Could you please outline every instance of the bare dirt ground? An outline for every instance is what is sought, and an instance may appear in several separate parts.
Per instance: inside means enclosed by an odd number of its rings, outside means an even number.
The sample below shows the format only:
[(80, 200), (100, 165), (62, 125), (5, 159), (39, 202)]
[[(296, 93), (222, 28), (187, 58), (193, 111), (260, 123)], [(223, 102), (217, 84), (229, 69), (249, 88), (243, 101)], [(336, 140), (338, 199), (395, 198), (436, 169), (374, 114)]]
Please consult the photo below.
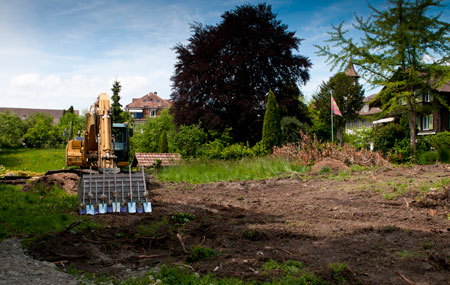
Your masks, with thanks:
[[(142, 215), (106, 215), (91, 217), (95, 221), (105, 223), (105, 227), (80, 231), (71, 230), (49, 236), (33, 245), (29, 253), (39, 259), (54, 262), (88, 272), (106, 273), (121, 279), (126, 273), (137, 274), (165, 263), (182, 265), (202, 274), (212, 272), (218, 276), (232, 276), (250, 280), (266, 281), (268, 277), (261, 273), (262, 265), (271, 258), (277, 261), (294, 260), (301, 261), (313, 272), (331, 283), (335, 283), (329, 263), (346, 263), (350, 269), (346, 274), (348, 284), (450, 284), (450, 221), (446, 219), (450, 211), (450, 190), (440, 184), (450, 178), (450, 168), (447, 164), (406, 168), (392, 168), (367, 170), (338, 175), (316, 175), (308, 174), (287, 178), (254, 181), (201, 184), (153, 184), (153, 213)], [(215, 257), (192, 262), (188, 262), (189, 253), (195, 245), (210, 248), (221, 254)], [(170, 218), (177, 212), (192, 214), (196, 217), (185, 223)]]

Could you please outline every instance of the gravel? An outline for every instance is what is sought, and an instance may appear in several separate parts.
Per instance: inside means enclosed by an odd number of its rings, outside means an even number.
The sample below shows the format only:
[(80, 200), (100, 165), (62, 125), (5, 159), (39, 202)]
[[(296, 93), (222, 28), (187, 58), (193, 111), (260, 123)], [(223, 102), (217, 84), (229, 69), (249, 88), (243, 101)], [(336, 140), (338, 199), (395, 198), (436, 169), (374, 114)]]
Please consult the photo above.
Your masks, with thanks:
[(25, 254), (22, 247), (20, 240), (16, 238), (3, 240), (0, 244), (0, 284), (78, 284), (77, 280), (72, 276), (66, 273), (59, 271), (55, 264), (43, 261), (36, 260)]

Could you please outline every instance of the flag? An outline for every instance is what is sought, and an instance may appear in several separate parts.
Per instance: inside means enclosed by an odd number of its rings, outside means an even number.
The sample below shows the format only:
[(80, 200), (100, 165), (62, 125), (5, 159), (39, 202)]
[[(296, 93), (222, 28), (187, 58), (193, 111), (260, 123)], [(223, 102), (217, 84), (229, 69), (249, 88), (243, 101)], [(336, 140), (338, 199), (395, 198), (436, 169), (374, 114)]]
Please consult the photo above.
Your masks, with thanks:
[(338, 115), (338, 116), (342, 116), (342, 114), (333, 97), (331, 95), (331, 105), (332, 113)]

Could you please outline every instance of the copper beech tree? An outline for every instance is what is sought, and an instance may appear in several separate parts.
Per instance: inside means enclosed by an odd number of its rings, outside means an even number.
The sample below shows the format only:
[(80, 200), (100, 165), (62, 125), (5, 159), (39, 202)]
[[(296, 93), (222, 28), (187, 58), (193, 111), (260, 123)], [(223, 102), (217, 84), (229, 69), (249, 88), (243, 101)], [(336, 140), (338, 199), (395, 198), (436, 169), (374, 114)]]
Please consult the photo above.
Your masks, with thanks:
[(268, 4), (238, 6), (235, 10), (225, 12), (222, 16), (222, 22), (214, 26), (198, 24), (192, 25), (192, 35), (186, 45), (180, 43), (175, 46), (177, 60), (173, 77), (173, 92), (171, 96), (175, 121), (179, 125), (197, 124), (208, 130), (222, 131), (231, 127), (230, 135), (237, 141), (254, 143), (261, 140), (262, 127), (269, 88), (273, 90), (280, 108), (281, 116), (295, 116), (302, 121), (306, 119), (306, 111), (298, 85), (303, 84), (309, 79), (309, 70), (311, 63), (307, 57), (297, 54), (301, 40), (295, 36), (295, 32), (287, 31), (288, 27), (279, 21)]

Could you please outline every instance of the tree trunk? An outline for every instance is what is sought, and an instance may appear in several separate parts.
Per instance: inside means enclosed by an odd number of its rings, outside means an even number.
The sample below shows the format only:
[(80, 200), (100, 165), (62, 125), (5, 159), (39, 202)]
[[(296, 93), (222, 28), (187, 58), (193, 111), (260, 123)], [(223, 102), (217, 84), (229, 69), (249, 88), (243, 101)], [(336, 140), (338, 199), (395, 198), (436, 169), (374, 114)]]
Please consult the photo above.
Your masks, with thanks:
[(416, 157), (416, 113), (414, 109), (411, 105), (411, 102), (409, 105), (409, 119), (410, 137), (410, 143), (414, 153), (414, 157)]
[(337, 134), (336, 132), (338, 143), (339, 141), (339, 146), (343, 145), (342, 144), (342, 139), (343, 135), (342, 128), (338, 127), (337, 128)]

